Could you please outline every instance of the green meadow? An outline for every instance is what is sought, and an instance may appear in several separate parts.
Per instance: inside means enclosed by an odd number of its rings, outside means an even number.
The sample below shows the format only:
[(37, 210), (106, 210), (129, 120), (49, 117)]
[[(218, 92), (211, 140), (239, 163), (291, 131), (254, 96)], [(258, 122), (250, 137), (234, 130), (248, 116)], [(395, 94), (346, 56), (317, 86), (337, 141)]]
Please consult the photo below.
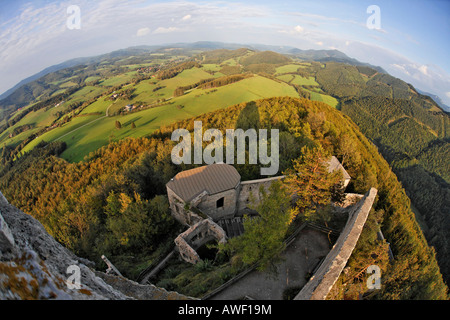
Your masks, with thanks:
[(320, 101), (325, 103), (329, 105), (334, 108), (338, 108), (337, 107), (339, 103), (337, 99), (331, 96), (308, 90), (310, 92), (311, 96), (311, 100), (316, 101)]
[[(83, 160), (85, 156), (111, 141), (115, 141), (128, 137), (140, 137), (148, 135), (164, 125), (168, 125), (174, 122), (243, 102), (275, 96), (286, 96), (299, 97), (294, 88), (284, 83), (279, 83), (261, 76), (254, 76), (235, 83), (213, 89), (194, 89), (182, 96), (171, 99), (169, 104), (126, 114), (109, 117), (104, 116), (107, 109), (113, 102), (101, 98), (84, 109), (83, 116), (76, 117), (61, 127), (52, 130), (35, 139), (25, 147), (24, 151), (30, 150), (40, 142), (63, 141), (67, 143), (67, 149), (60, 155), (67, 160), (75, 162)], [(201, 70), (186, 70), (174, 78), (161, 81), (157, 85), (166, 85), (166, 89), (173, 93), (175, 86), (187, 85), (196, 82), (204, 77), (210, 78), (211, 75)], [(136, 86), (139, 93), (135, 99), (147, 92), (153, 85), (141, 83)], [(121, 129), (116, 128), (114, 123), (118, 120), (121, 124)], [(136, 128), (130, 128), (134, 121)], [(94, 112), (100, 115), (88, 115)]]
[[(224, 65), (234, 66), (239, 63), (235, 57), (218, 64), (205, 64), (200, 68), (196, 67), (185, 70), (170, 79), (160, 80), (153, 78), (142, 80), (137, 84), (131, 83), (122, 87), (117, 94), (132, 87), (134, 90), (130, 99), (119, 98), (113, 101), (105, 93), (108, 87), (115, 86), (129, 82), (136, 76), (136, 68), (150, 64), (131, 64), (127, 66), (130, 71), (100, 81), (98, 85), (86, 85), (74, 93), (61, 106), (31, 112), (13, 126), (4, 131), (0, 137), (0, 144), (17, 146), (31, 134), (50, 126), (56, 120), (61, 121), (66, 114), (72, 116), (71, 120), (59, 127), (47, 131), (27, 144), (22, 151), (29, 151), (42, 141), (64, 141), (68, 146), (61, 156), (65, 159), (72, 162), (82, 161), (87, 155), (110, 142), (130, 137), (142, 137), (150, 134), (164, 125), (168, 125), (174, 122), (241, 103), (270, 97), (281, 96), (299, 97), (292, 84), (318, 87), (313, 91), (309, 90), (312, 100), (324, 102), (336, 108), (338, 101), (333, 97), (320, 93), (320, 87), (313, 77), (303, 77), (297, 74), (288, 74), (306, 66), (299, 63), (290, 63), (276, 68), (277, 78), (283, 82), (276, 81), (261, 75), (256, 75), (231, 84), (209, 89), (194, 88), (186, 91), (183, 96), (173, 97), (176, 87), (192, 85), (202, 80), (224, 76), (220, 71)], [(72, 103), (85, 101), (97, 96), (101, 96), (77, 114), (73, 112), (67, 113), (66, 109)], [(8, 137), (15, 127), (29, 124), (32, 128), (13, 137)], [(127, 104), (147, 106), (145, 109), (126, 113), (122, 111)], [(71, 78), (59, 83), (61, 90), (65, 87), (71, 85)], [(91, 76), (88, 81), (100, 80), (99, 76)], [(121, 122), (121, 129), (116, 128), (116, 121)], [(58, 113), (66, 113), (58, 120)], [(130, 128), (134, 122), (135, 128)]]
[(299, 75), (294, 75), (294, 79), (291, 82), (292, 84), (303, 85), (319, 86), (320, 85), (316, 82), (314, 77), (312, 77), (306, 78)]
[(301, 66), (297, 64), (286, 64), (288, 65), (281, 66), (276, 68), (276, 74), (280, 74), (293, 72), (297, 72), (297, 71)]

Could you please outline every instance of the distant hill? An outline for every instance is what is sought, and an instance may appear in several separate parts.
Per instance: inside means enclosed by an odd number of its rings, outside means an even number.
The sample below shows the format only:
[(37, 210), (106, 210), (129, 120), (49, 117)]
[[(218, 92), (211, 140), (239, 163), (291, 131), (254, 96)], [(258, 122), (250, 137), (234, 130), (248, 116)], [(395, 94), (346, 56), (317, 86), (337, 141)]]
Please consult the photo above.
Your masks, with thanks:
[(72, 59), (56, 65), (47, 68), (21, 81), (13, 87), (0, 95), (0, 109), (4, 109), (8, 107), (13, 111), (28, 104), (42, 94), (44, 90), (49, 89), (49, 84), (44, 81), (38, 81), (42, 78), (49, 74), (57, 72), (61, 70), (76, 67), (82, 65), (92, 65), (108, 59), (115, 59), (127, 56), (144, 54), (161, 47), (159, 46), (139, 46), (113, 51), (113, 52), (97, 56)]
[(416, 89), (420, 94), (428, 96), (434, 100), (444, 111), (449, 112), (450, 112), (450, 106), (446, 105), (439, 96), (431, 94), (432, 93), (425, 92), (416, 88)]
[(241, 59), (241, 63), (246, 66), (253, 64), (258, 64), (262, 63), (271, 64), (285, 64), (290, 63), (291, 59), (281, 54), (271, 51), (262, 51)]
[(229, 59), (240, 57), (246, 54), (248, 50), (247, 48), (239, 48), (234, 50), (232, 49), (217, 49), (203, 52), (204, 58), (203, 63), (208, 64), (212, 63), (213, 64), (220, 64)]
[[(190, 43), (176, 43), (163, 45), (147, 46), (139, 46), (118, 50), (97, 56), (73, 59), (47, 68), (36, 74), (21, 81), (12, 88), (0, 95), (0, 109), (4, 110), (6, 114), (26, 105), (43, 94), (46, 90), (55, 91), (59, 89), (50, 87), (44, 82), (38, 80), (51, 73), (81, 65), (92, 65), (110, 59), (116, 59), (123, 57), (134, 55), (144, 55), (153, 52), (164, 52), (165, 49), (172, 48), (179, 48), (185, 50), (210, 50), (225, 49), (234, 50), (244, 48), (260, 51), (270, 51), (301, 58), (305, 60), (320, 61), (335, 61), (347, 63), (354, 65), (364, 65), (372, 67), (380, 72), (384, 72), (381, 68), (369, 65), (358, 61), (349, 57), (343, 53), (337, 50), (302, 50), (297, 48), (286, 46), (275, 46), (255, 44), (250, 45), (204, 41)], [(275, 55), (266, 53), (260, 56), (260, 60), (272, 61)], [(277, 57), (276, 63), (281, 63), (290, 59), (281, 55)], [(256, 64), (258, 58), (254, 57), (248, 61)]]
[(450, 116), (431, 97), (421, 94), (411, 85), (388, 74), (379, 73), (366, 67), (356, 67), (333, 62), (329, 62), (316, 73), (316, 80), (324, 91), (342, 101), (339, 109), (356, 123), (367, 137), (372, 140), (385, 159), (389, 162), (410, 197), (420, 224), (429, 243), (436, 248), (438, 261), (445, 279), (450, 281), (450, 217), (448, 213), (450, 209), (450, 174), (448, 168), (448, 160), (450, 156)]
[[(78, 65), (86, 63), (90, 58), (78, 58), (76, 59), (69, 60), (60, 64), (54, 65), (47, 68), (21, 81), (13, 87), (6, 91), (0, 95), (0, 100), (4, 100), (15, 92), (15, 91), (29, 83), (42, 77), (50, 73), (58, 71), (62, 69), (69, 68)], [(14, 98), (11, 98), (12, 102)]]
[[(56, 66), (53, 71), (44, 75), (44, 71), (28, 83), (24, 83), (0, 102), (0, 112), (4, 113), (0, 128), (0, 142), (3, 147), (0, 166), (7, 168), (25, 153), (33, 150), (37, 146), (51, 142), (65, 143), (65, 150), (59, 155), (69, 163), (88, 160), (96, 151), (112, 142), (118, 142), (130, 137), (137, 138), (145, 137), (159, 128), (180, 120), (210, 112), (220, 114), (218, 110), (231, 105), (273, 97), (290, 97), (303, 98), (322, 108), (331, 107), (353, 121), (384, 157), (400, 180), (411, 200), (416, 217), (430, 245), (435, 248), (438, 261), (445, 278), (450, 279), (450, 193), (448, 163), (450, 155), (450, 117), (432, 97), (425, 95), (409, 84), (388, 74), (381, 69), (355, 60), (336, 50), (302, 50), (290, 47), (255, 45), (224, 44), (213, 42), (198, 42), (191, 44), (178, 43), (161, 46), (139, 46), (115, 51), (101, 56), (86, 58)], [(313, 129), (322, 123), (321, 116), (312, 114), (311, 127), (302, 129), (324, 139), (325, 143), (335, 143), (333, 120), (327, 123), (327, 134)], [(370, 163), (355, 159), (355, 171), (362, 170), (367, 174), (366, 181), (355, 181), (355, 188), (371, 180), (380, 173)], [(343, 138), (339, 145), (340, 157), (349, 157), (354, 146)], [(78, 62), (82, 63), (63, 68)]]

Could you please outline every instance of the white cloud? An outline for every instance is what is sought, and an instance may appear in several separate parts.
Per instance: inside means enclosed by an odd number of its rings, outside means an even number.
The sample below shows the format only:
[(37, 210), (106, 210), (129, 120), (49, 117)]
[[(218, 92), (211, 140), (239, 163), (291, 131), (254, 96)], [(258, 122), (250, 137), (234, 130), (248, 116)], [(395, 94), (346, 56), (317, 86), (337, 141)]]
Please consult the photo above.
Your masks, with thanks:
[(153, 31), (153, 34), (161, 34), (175, 32), (180, 30), (179, 28), (175, 27), (167, 27), (169, 28), (162, 27), (158, 27), (157, 29)]
[(373, 29), (376, 30), (376, 31), (384, 34), (388, 34), (388, 33), (385, 29), (379, 28), (375, 28), (377, 29)]
[(322, 41), (319, 41), (315, 42), (316, 45), (323, 46), (323, 42)]
[[(316, 25), (320, 22), (322, 23), (320, 24), (327, 23), (327, 24), (334, 23), (354, 25), (358, 25), (362, 27), (366, 28), (366, 24), (359, 21), (347, 19), (342, 19), (334, 17), (331, 17), (323, 15), (313, 14), (302, 12), (286, 12), (286, 15), (289, 15), (299, 17), (303, 21), (307, 23), (312, 23)], [(384, 30), (380, 32), (385, 32), (385, 30)]]
[(300, 33), (304, 31), (304, 27), (303, 29), (300, 25), (296, 25), (298, 26), (294, 27), (294, 31), (298, 33)]
[(305, 31), (305, 30), (302, 26), (298, 25), (292, 28), (291, 26), (289, 29), (282, 28), (281, 30), (278, 30), (278, 32), (292, 35), (304, 33)]
[(410, 76), (410, 74), (406, 68), (405, 67), (405, 66), (398, 64), (394, 63), (390, 65), (392, 67), (400, 71), (409, 76)]
[(137, 30), (136, 36), (139, 37), (144, 36), (150, 33), (150, 28), (146, 27), (145, 28), (141, 28)]
[(424, 65), (422, 65), (418, 67), (417, 70), (418, 70), (424, 74), (424, 75), (428, 75), (428, 67)]
[(191, 15), (189, 14), (185, 15), (181, 20), (184, 21), (191, 19)]

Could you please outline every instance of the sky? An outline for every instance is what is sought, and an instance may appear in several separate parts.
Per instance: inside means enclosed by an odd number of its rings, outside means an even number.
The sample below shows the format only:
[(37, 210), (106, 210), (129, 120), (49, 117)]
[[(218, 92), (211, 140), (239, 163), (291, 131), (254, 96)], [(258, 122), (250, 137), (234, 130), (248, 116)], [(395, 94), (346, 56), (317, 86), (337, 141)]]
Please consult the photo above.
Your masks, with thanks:
[(22, 80), (48, 67), (73, 58), (93, 56), (136, 45), (155, 45), (181, 42), (214, 41), (233, 43), (290, 46), (302, 49), (337, 49), (358, 60), (380, 66), (394, 76), (414, 85), (418, 89), (438, 95), (446, 104), (450, 105), (450, 5), (450, 0), (382, 0), (304, 1), (300, 0), (290, 1), (215, 1), (75, 0), (62, 1), (46, 0), (0, 0), (0, 94), (12, 87)]

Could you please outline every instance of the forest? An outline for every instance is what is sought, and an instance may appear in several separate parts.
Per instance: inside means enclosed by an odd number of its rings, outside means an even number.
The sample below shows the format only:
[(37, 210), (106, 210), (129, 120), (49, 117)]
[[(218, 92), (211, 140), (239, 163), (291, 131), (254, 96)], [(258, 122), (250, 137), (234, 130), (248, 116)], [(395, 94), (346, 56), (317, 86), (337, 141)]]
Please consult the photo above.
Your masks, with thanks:
[[(450, 154), (449, 134), (450, 124), (449, 114), (444, 112), (428, 97), (417, 93), (413, 87), (398, 79), (386, 74), (379, 74), (374, 70), (366, 67), (362, 70), (371, 78), (364, 80), (357, 67), (349, 66), (338, 72), (326, 72), (328, 65), (317, 73), (317, 81), (331, 94), (341, 99), (341, 111), (355, 122), (366, 137), (374, 143), (400, 180), (415, 208), (415, 212), (430, 245), (436, 249), (440, 268), (448, 283), (450, 275), (449, 245), (450, 241), (450, 197), (450, 173), (448, 161)], [(330, 63), (330, 70), (338, 69), (338, 64)], [(339, 86), (332, 85), (338, 80)]]
[[(57, 142), (36, 148), (15, 161), (7, 163), (0, 173), (0, 189), (11, 203), (38, 219), (55, 238), (77, 254), (96, 262), (100, 269), (104, 266), (100, 258), (103, 253), (125, 274), (132, 279), (170, 250), (174, 237), (183, 229), (170, 215), (166, 196), (165, 184), (178, 172), (192, 167), (172, 164), (170, 155), (174, 142), (170, 140), (170, 133), (177, 128), (193, 129), (194, 121), (200, 121), (220, 130), (241, 126), (265, 128), (276, 128), (280, 130), (280, 174), (293, 167), (296, 159), (300, 159), (302, 151), (321, 148), (326, 155), (336, 155), (353, 178), (346, 192), (364, 193), (371, 187), (378, 188), (378, 196), (360, 241), (349, 262), (350, 269), (340, 280), (333, 292), (337, 298), (354, 298), (365, 292), (360, 274), (369, 264), (378, 263), (383, 269), (382, 289), (370, 294), (370, 299), (448, 299), (447, 290), (437, 263), (434, 249), (429, 247), (411, 209), (410, 201), (403, 187), (377, 149), (363, 134), (355, 123), (339, 111), (321, 102), (286, 97), (265, 99), (240, 104), (165, 126), (148, 137), (125, 139), (108, 145), (94, 152), (83, 162), (70, 163), (58, 157), (65, 145)], [(161, 284), (184, 293), (200, 296), (219, 283), (229, 279), (230, 273), (208, 277), (208, 268), (197, 267), (194, 272), (203, 275), (201, 283), (190, 273), (167, 279)], [(236, 166), (243, 180), (259, 178), (260, 166), (245, 164)], [(376, 233), (380, 227), (396, 258), (391, 262), (384, 253), (386, 243), (376, 239)], [(217, 261), (219, 270), (230, 261)]]
[[(273, 52), (242, 48), (235, 50), (222, 49), (196, 53), (177, 51), (172, 54), (142, 55), (123, 59), (126, 53), (97, 58), (90, 63), (53, 72), (25, 86), (1, 102), (2, 149), (0, 167), (0, 189), (13, 204), (36, 217), (56, 239), (77, 253), (94, 261), (102, 268), (101, 254), (105, 254), (133, 280), (169, 250), (182, 227), (173, 221), (168, 211), (165, 183), (186, 166), (176, 166), (170, 162), (170, 133), (177, 128), (193, 129), (193, 120), (200, 120), (215, 128), (280, 128), (280, 174), (290, 169), (303, 154), (302, 148), (314, 149), (320, 145), (327, 155), (335, 154), (353, 176), (348, 192), (365, 192), (371, 185), (379, 189), (379, 199), (357, 250), (350, 265), (355, 272), (342, 277), (341, 288), (333, 293), (338, 297), (356, 297), (361, 291), (361, 273), (366, 262), (378, 259), (386, 278), (386, 290), (372, 295), (373, 299), (442, 298), (450, 276), (450, 219), (449, 114), (442, 111), (430, 97), (421, 94), (412, 86), (375, 68), (327, 61), (303, 61)], [(161, 114), (183, 121), (162, 127), (154, 133), (144, 129), (138, 117), (145, 111), (133, 113), (128, 121), (113, 119), (110, 125), (109, 144), (94, 152), (86, 151), (76, 164), (63, 160), (64, 154), (76, 140), (72, 137), (60, 142), (42, 141), (46, 132), (59, 129), (93, 115), (101, 116), (112, 102), (120, 104), (108, 115), (120, 117), (120, 107), (129, 103), (162, 106), (158, 102), (171, 97)], [(207, 94), (209, 104), (220, 102), (225, 106), (245, 101), (286, 94), (285, 86), (306, 99), (276, 98), (243, 103), (188, 119), (208, 111), (202, 104)], [(380, 225), (397, 259), (392, 263), (387, 261), (380, 244), (374, 235)], [(259, 178), (260, 167), (248, 164), (236, 166), (243, 180)], [(174, 280), (172, 275), (160, 281), (172, 289), (183, 290), (188, 275)], [(230, 100), (240, 92), (238, 87), (254, 80), (253, 89), (243, 88), (253, 96), (242, 100)], [(23, 151), (33, 140), (39, 146), (27, 153)], [(204, 292), (212, 284), (204, 284), (201, 291), (198, 286), (192, 292)], [(231, 276), (225, 270), (220, 282)], [(199, 270), (205, 275), (207, 263)], [(49, 118), (40, 118), (44, 110)], [(112, 138), (123, 133), (122, 140)], [(54, 107), (66, 100), (64, 107)], [(120, 99), (111, 98), (114, 91)], [(24, 110), (13, 111), (25, 104)], [(86, 136), (96, 137), (91, 131)], [(200, 87), (215, 88), (207, 91)]]

